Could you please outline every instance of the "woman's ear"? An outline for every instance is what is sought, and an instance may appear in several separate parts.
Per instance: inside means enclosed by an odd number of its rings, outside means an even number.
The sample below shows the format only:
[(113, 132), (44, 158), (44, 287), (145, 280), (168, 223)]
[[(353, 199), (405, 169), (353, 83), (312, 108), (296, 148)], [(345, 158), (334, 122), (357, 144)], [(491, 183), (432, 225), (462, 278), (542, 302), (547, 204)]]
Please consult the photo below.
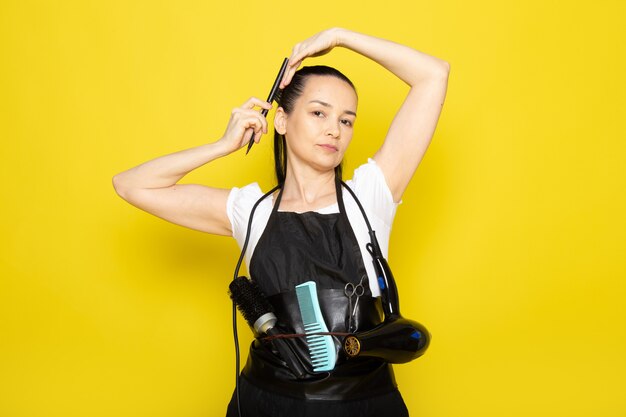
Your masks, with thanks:
[(274, 127), (277, 132), (283, 136), (286, 132), (286, 120), (287, 116), (283, 108), (282, 107), (278, 107), (275, 113), (274, 122)]

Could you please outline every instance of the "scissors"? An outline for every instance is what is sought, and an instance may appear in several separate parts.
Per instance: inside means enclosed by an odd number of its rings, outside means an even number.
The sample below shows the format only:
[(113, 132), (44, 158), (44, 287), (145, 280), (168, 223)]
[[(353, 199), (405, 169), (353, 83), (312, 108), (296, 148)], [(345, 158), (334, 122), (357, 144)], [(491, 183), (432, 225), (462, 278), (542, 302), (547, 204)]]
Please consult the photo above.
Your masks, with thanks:
[[(347, 283), (344, 288), (344, 293), (349, 299), (349, 309), (350, 313), (349, 320), (349, 331), (353, 331), (353, 319), (355, 315), (358, 304), (360, 298), (364, 293), (364, 289), (363, 282), (366, 277), (367, 276), (363, 275), (360, 280), (358, 284)], [(356, 301), (353, 307), (353, 299), (356, 295)]]

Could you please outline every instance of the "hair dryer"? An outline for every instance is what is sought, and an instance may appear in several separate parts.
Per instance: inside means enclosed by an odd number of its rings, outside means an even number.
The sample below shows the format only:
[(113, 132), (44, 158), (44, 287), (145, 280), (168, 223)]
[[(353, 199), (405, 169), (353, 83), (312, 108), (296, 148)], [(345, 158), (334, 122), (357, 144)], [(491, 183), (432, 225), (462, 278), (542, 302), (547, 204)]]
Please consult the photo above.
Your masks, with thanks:
[(343, 346), (345, 352), (349, 357), (366, 356), (380, 358), (390, 363), (405, 363), (417, 358), (425, 352), (430, 342), (431, 336), (427, 329), (419, 323), (402, 317), (400, 313), (398, 292), (392, 272), (379, 247), (374, 231), (370, 229), (370, 235), (371, 243), (367, 243), (367, 250), (371, 254), (381, 293), (381, 298), (385, 319), (381, 324), (367, 331), (357, 333), (346, 337)]

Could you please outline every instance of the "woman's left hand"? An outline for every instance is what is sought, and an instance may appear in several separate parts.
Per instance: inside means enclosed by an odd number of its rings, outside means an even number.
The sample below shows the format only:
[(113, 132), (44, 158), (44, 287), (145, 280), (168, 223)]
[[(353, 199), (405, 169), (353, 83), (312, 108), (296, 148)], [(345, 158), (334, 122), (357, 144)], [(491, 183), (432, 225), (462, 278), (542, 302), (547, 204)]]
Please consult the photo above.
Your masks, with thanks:
[(294, 74), (304, 59), (308, 57), (314, 57), (323, 55), (329, 52), (339, 44), (339, 36), (340, 28), (331, 28), (318, 33), (311, 37), (295, 45), (291, 54), (285, 74), (279, 88), (283, 89), (289, 84)]

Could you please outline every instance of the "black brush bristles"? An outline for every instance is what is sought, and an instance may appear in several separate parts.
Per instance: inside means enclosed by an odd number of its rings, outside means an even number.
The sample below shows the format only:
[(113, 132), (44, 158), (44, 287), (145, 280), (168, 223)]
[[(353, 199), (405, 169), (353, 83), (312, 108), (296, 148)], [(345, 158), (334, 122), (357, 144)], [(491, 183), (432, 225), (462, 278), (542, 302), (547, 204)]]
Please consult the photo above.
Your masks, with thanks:
[(273, 307), (265, 297), (255, 281), (250, 280), (246, 277), (240, 276), (232, 281), (229, 286), (229, 296), (235, 303), (238, 309), (244, 318), (248, 323), (252, 328), (257, 319), (268, 312), (274, 312)]

